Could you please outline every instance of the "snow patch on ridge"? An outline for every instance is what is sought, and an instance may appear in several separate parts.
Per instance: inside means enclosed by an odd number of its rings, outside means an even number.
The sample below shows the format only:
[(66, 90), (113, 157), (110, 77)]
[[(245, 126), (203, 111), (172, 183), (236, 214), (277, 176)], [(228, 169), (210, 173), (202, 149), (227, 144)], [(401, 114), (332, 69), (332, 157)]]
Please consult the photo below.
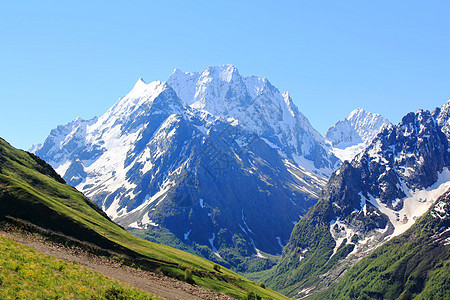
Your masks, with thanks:
[(346, 239), (346, 245), (350, 243), (352, 238), (355, 234), (355, 231), (339, 220), (335, 220), (337, 221), (333, 221), (333, 223), (330, 227), (330, 232), (332, 236), (336, 243), (335, 248), (334, 246), (333, 252), (330, 258), (333, 257), (341, 246), (345, 239)]
[(189, 234), (191, 233), (192, 229), (191, 229), (186, 233), (184, 233), (184, 240), (188, 240), (189, 238)]
[(246, 219), (244, 213), (244, 209), (242, 209), (242, 217), (241, 217), (243, 222), (246, 227), (248, 232), (253, 233), (251, 229), (249, 227), (246, 222)]
[(342, 161), (351, 161), (356, 155), (364, 150), (367, 146), (365, 143), (358, 143), (360, 144), (352, 145), (340, 145), (342, 148), (337, 147), (333, 147), (331, 151), (337, 157)]
[(404, 190), (407, 196), (407, 197), (403, 199), (403, 208), (398, 211), (393, 210), (389, 208), (377, 198), (374, 198), (371, 194), (367, 200), (384, 214), (388, 216), (390, 221), (394, 227), (394, 232), (390, 237), (394, 237), (400, 235), (408, 229), (414, 224), (415, 220), (425, 214), (434, 203), (438, 197), (448, 190), (450, 189), (450, 172), (446, 167), (439, 175), (438, 180), (432, 186), (426, 189), (416, 191), (408, 189), (404, 186)]
[(281, 241), (281, 237), (277, 236), (276, 239), (279, 245), (282, 250), (284, 249), (284, 246)]
[(215, 237), (216, 237), (215, 233), (212, 233), (212, 237), (207, 239), (209, 240), (209, 242), (211, 246), (211, 249), (215, 255), (219, 258), (222, 258), (218, 252), (217, 248), (215, 248), (214, 243)]

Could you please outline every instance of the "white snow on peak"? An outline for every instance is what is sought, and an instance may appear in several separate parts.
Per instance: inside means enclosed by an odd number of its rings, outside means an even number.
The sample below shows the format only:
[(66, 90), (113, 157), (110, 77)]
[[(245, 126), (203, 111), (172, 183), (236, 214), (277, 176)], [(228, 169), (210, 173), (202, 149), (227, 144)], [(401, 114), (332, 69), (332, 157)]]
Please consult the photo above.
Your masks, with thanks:
[[(205, 135), (209, 134), (209, 125), (221, 118), (247, 131), (257, 133), (268, 146), (274, 148), (287, 160), (297, 165), (298, 168), (290, 168), (295, 178), (313, 173), (323, 177), (329, 176), (335, 170), (325, 163), (332, 156), (323, 158), (318, 168), (313, 159), (330, 151), (324, 139), (310, 124), (306, 117), (302, 115), (294, 104), (288, 92), (280, 93), (266, 78), (241, 76), (234, 65), (225, 65), (208, 68), (201, 72), (186, 73), (177, 68), (166, 82), (156, 81), (147, 83), (140, 77), (129, 93), (120, 99), (106, 112), (101, 116), (88, 120), (77, 119), (64, 126), (57, 126), (42, 145), (33, 149), (39, 155), (40, 150), (47, 158), (52, 157), (50, 163), (60, 175), (72, 174), (71, 180), (77, 188), (99, 204), (112, 219), (124, 219), (127, 215), (138, 216), (140, 224), (147, 223), (139, 218), (149, 206), (162, 201), (163, 193), (171, 189), (171, 183), (162, 177), (157, 179), (159, 191), (153, 190), (147, 198), (143, 199), (136, 187), (136, 182), (128, 173), (138, 167), (141, 175), (158, 174), (158, 164), (154, 162), (165, 153), (167, 142), (176, 137), (177, 131), (177, 124), (191, 117), (197, 120), (193, 126)], [(315, 175), (310, 184), (316, 194), (322, 179)], [(125, 209), (126, 202), (136, 198), (140, 200), (136, 208)], [(136, 143), (151, 133), (152, 144)], [(251, 232), (243, 215), (242, 224), (248, 232)], [(158, 119), (157, 127), (151, 123), (153, 117)], [(105, 193), (99, 201), (99, 191)]]
[[(194, 108), (202, 111), (206, 111), (213, 115), (226, 119), (232, 118), (238, 121), (239, 125), (248, 131), (253, 132), (271, 142), (270, 146), (274, 146), (287, 156), (294, 154), (312, 159), (315, 155), (315, 151), (328, 154), (329, 149), (324, 139), (311, 125), (305, 116), (301, 114), (293, 102), (288, 92), (282, 93), (265, 78), (254, 76), (246, 77), (240, 75), (236, 67), (232, 65), (208, 67), (201, 72), (195, 72), (187, 73), (176, 69), (166, 82), (172, 87), (182, 101)], [(314, 167), (315, 163), (311, 161), (302, 167), (319, 174), (318, 170)], [(333, 170), (325, 172), (325, 176), (329, 176)]]
[[(161, 95), (164, 92), (170, 89), (166, 82), (154, 81), (147, 84), (140, 78), (130, 92), (124, 97), (120, 99), (100, 118), (101, 123), (105, 124), (112, 120), (114, 122), (118, 119), (126, 119), (127, 116), (132, 116), (135, 111), (143, 109), (143, 108), (150, 107), (157, 97)], [(173, 96), (170, 103), (166, 103), (169, 108), (177, 112), (181, 112), (180, 107), (182, 102), (176, 103), (180, 100)]]
[(42, 147), (42, 143), (37, 143), (39, 144), (33, 144), (28, 151), (29, 152), (34, 153), (39, 149)]
[(329, 128), (325, 135), (325, 138), (330, 141), (335, 148), (343, 149), (363, 142), (361, 137), (357, 131), (353, 128), (350, 122), (346, 118), (342, 121), (338, 121), (333, 127)]
[[(53, 159), (49, 162), (62, 177), (70, 170), (76, 174), (71, 179), (80, 177), (79, 172), (86, 175), (81, 182), (74, 184), (77, 188), (90, 198), (95, 197), (99, 186), (103, 192), (112, 194), (122, 190), (106, 207), (104, 203), (101, 208), (113, 219), (128, 213), (119, 204), (124, 197), (135, 198), (135, 184), (128, 183), (127, 172), (133, 167), (133, 163), (126, 163), (127, 157), (142, 133), (146, 128), (149, 115), (164, 114), (165, 120), (154, 134), (164, 141), (172, 138), (173, 132), (168, 129), (181, 118), (184, 112), (183, 104), (174, 91), (164, 82), (155, 81), (148, 84), (140, 77), (131, 91), (125, 96), (121, 98), (103, 115), (87, 121), (79, 118), (66, 125), (57, 127), (40, 147), (34, 150), (38, 154), (41, 149), (45, 148), (45, 155)], [(144, 174), (153, 168), (152, 160), (158, 153), (154, 153), (145, 148), (142, 153), (138, 153), (134, 162), (141, 163), (143, 166), (141, 170)], [(88, 159), (72, 159), (71, 154), (86, 150), (95, 153)], [(157, 197), (153, 195), (143, 203), (155, 201)], [(152, 224), (144, 220), (140, 226)]]
[(191, 105), (195, 99), (196, 88), (195, 87), (198, 80), (201, 74), (197, 72), (190, 72), (186, 73), (181, 70), (176, 68), (172, 74), (169, 78), (167, 82), (177, 93), (178, 97), (188, 104)]
[(251, 76), (249, 77), (244, 77), (244, 82), (248, 92), (251, 97), (254, 98), (261, 94), (265, 85), (267, 84), (267, 80), (266, 78), (262, 78), (255, 76)]
[(135, 86), (138, 85), (143, 85), (141, 84), (146, 85), (147, 84), (143, 78), (141, 77), (140, 76), (138, 80), (135, 85)]
[(347, 119), (355, 130), (360, 136), (363, 141), (367, 144), (371, 142), (384, 126), (391, 123), (384, 117), (379, 114), (367, 112), (361, 108), (357, 108), (348, 115)]

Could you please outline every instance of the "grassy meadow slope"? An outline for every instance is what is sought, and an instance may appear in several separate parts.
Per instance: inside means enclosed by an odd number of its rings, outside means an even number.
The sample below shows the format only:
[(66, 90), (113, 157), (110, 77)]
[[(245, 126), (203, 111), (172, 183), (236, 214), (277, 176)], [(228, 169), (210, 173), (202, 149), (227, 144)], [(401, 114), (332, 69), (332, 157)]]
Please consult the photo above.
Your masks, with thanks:
[(113, 222), (94, 204), (74, 188), (66, 184), (49, 165), (34, 155), (14, 148), (0, 137), (0, 219), (4, 222), (13, 222), (31, 230), (43, 232), (50, 236), (61, 238), (87, 245), (99, 253), (117, 257), (129, 265), (133, 264), (143, 269), (154, 270), (161, 270), (164, 274), (179, 279), (184, 279), (186, 269), (191, 270), (195, 283), (205, 288), (220, 292), (241, 299), (245, 298), (248, 292), (252, 292), (264, 298), (281, 299), (285, 297), (246, 279), (227, 269), (214, 270), (214, 263), (191, 254), (166, 246), (146, 241), (134, 236)]
[(155, 297), (143, 291), (127, 286), (122, 283), (107, 277), (82, 266), (49, 256), (44, 255), (40, 252), (28, 247), (0, 236), (0, 254), (2, 259), (0, 261), (0, 299), (68, 299), (72, 298), (85, 299), (120, 299), (121, 296), (126, 296), (130, 299), (155, 299)]

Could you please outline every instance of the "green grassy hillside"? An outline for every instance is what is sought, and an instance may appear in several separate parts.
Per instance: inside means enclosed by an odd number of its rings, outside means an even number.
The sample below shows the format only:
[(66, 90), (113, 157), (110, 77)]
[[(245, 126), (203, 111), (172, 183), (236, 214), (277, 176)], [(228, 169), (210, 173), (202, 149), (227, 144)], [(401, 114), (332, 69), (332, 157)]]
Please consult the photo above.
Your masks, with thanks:
[(98, 273), (77, 264), (68, 262), (49, 256), (43, 254), (35, 250), (2, 237), (0, 237), (0, 299), (75, 299), (120, 299), (120, 296), (129, 297), (128, 299), (155, 299), (155, 297), (138, 289), (132, 288)]
[(203, 287), (242, 299), (246, 297), (248, 292), (252, 292), (264, 298), (285, 299), (282, 295), (260, 286), (227, 269), (214, 270), (214, 263), (191, 254), (166, 246), (149, 242), (134, 236), (110, 220), (101, 210), (74, 188), (66, 184), (49, 165), (34, 155), (27, 152), (16, 149), (0, 138), (0, 220), (20, 222), (23, 220), (51, 232), (55, 236), (61, 236), (73, 238), (91, 246), (99, 251), (105, 251), (111, 255), (118, 256), (127, 264), (138, 266), (143, 269), (155, 270), (159, 269), (167, 275), (180, 279), (184, 279), (185, 269), (191, 269), (195, 283)]

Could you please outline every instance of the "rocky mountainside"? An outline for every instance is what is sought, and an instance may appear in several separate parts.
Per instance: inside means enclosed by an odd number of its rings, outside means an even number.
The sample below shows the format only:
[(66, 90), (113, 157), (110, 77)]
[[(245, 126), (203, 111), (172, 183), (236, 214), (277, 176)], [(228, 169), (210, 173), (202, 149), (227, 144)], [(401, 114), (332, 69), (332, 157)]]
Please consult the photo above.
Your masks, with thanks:
[(360, 108), (358, 108), (351, 112), (345, 120), (339, 121), (333, 126), (328, 129), (325, 135), (326, 140), (333, 146), (332, 152), (343, 161), (350, 161), (359, 153), (368, 146), (384, 126), (391, 124), (387, 119), (380, 115), (367, 112)]
[(239, 270), (246, 270), (251, 260), (256, 259), (264, 268), (273, 263), (265, 253), (276, 254), (281, 252), (295, 223), (317, 200), (326, 180), (298, 164), (305, 161), (316, 172), (330, 169), (338, 160), (328, 154), (324, 141), (293, 105), (289, 97), (284, 97), (264, 79), (241, 77), (233, 66), (211, 67), (201, 73), (183, 73), (177, 70), (167, 82), (146, 83), (140, 78), (129, 94), (122, 98), (102, 116), (89, 120), (77, 119), (67, 125), (54, 128), (44, 143), (35, 149), (36, 154), (51, 164), (65, 180), (87, 195), (115, 221), (142, 237), (193, 252)]
[(429, 211), (406, 232), (384, 244), (349, 270), (336, 286), (316, 295), (312, 299), (379, 299), (450, 299), (450, 284), (449, 280), (450, 268), (450, 190), (439, 197)]
[(283, 252), (283, 257), (273, 273), (269, 284), (288, 295), (304, 296), (316, 292), (319, 285), (323, 288), (333, 283), (343, 271), (382, 243), (404, 232), (413, 225), (416, 220), (428, 210), (438, 197), (450, 188), (450, 160), (448, 139), (445, 134), (448, 118), (448, 102), (441, 108), (432, 113), (422, 110), (407, 114), (397, 126), (385, 126), (368, 147), (359, 154), (350, 162), (345, 162), (331, 177), (323, 191), (320, 200), (300, 221), (294, 228), (289, 242)]

